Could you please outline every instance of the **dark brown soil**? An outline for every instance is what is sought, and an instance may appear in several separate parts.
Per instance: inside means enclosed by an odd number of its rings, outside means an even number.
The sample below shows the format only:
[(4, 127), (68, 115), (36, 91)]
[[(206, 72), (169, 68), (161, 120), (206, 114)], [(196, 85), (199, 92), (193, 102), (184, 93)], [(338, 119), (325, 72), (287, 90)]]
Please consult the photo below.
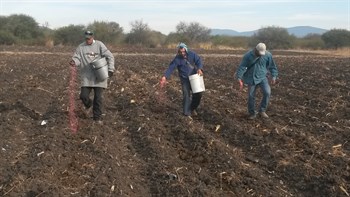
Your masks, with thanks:
[[(279, 67), (280, 75), (279, 83), (272, 87), (272, 96), (268, 112), (270, 119), (246, 120), (247, 89), (240, 93), (233, 75), (245, 51), (232, 50), (222, 51), (195, 50), (202, 56), (205, 67), (205, 82), (206, 88), (198, 115), (191, 120), (182, 116), (181, 102), (182, 96), (176, 71), (164, 90), (159, 89), (158, 81), (174, 54), (175, 50), (151, 49), (147, 50), (111, 48), (119, 68), (104, 94), (106, 114), (103, 125), (94, 124), (92, 120), (83, 116), (80, 110), (76, 110), (79, 121), (79, 129), (75, 134), (70, 130), (68, 117), (70, 69), (68, 62), (75, 48), (58, 47), (49, 49), (37, 47), (1, 46), (0, 54), (0, 196), (28, 197), (41, 196), (228, 196), (346, 196), (350, 193), (350, 58), (338, 56), (273, 51), (274, 58)], [(77, 87), (76, 92), (76, 105), (80, 106)]]

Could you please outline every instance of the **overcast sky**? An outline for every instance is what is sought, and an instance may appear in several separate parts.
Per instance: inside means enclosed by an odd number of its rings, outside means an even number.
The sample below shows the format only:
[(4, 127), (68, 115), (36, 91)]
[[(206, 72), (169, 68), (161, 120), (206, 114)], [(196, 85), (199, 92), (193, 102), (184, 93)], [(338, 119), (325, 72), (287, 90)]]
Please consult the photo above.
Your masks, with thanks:
[(23, 14), (31, 16), (41, 25), (48, 23), (49, 27), (54, 29), (72, 24), (77, 25), (87, 25), (95, 21), (116, 22), (123, 28), (126, 34), (130, 29), (130, 23), (136, 20), (141, 20), (149, 26), (153, 30), (159, 31), (165, 34), (175, 31), (176, 25), (180, 22), (198, 22), (202, 25), (209, 28), (230, 29), (238, 31), (250, 31), (269, 26), (287, 27), (302, 26), (313, 26), (329, 30), (334, 28), (350, 30), (350, 0), (215, 0), (124, 0), (0, 0), (0, 16), (8, 16), (12, 14)]

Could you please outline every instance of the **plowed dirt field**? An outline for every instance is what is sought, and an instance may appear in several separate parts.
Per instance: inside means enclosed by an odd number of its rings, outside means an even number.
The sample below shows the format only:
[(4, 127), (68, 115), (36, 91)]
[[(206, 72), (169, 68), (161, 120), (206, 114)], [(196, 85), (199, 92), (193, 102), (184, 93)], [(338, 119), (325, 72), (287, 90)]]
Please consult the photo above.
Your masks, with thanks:
[[(70, 68), (68, 63), (74, 51), (74, 47), (57, 47), (53, 48), (33, 47), (0, 46), (0, 195), (13, 197), (56, 196), (197, 196), (306, 196), (345, 197), (350, 195), (350, 58), (331, 54), (303, 53), (287, 51), (271, 51), (279, 69), (279, 83), (272, 87), (271, 101), (267, 112), (270, 119), (246, 120), (247, 87), (240, 91), (233, 75), (245, 51), (237, 50), (206, 50), (194, 49), (202, 58), (204, 65), (204, 77), (206, 88), (197, 116), (190, 119), (182, 116), (182, 100), (181, 87), (175, 71), (165, 89), (160, 89), (158, 83), (162, 74), (174, 56), (175, 50), (163, 49), (133, 49), (109, 48), (115, 57), (118, 70), (109, 82), (109, 87), (104, 93), (104, 110), (103, 125), (96, 124), (89, 118), (83, 116), (80, 110), (79, 83), (74, 90), (70, 90)], [(74, 91), (79, 130), (73, 133), (69, 125), (69, 92)], [(260, 91), (256, 99), (262, 98)]]

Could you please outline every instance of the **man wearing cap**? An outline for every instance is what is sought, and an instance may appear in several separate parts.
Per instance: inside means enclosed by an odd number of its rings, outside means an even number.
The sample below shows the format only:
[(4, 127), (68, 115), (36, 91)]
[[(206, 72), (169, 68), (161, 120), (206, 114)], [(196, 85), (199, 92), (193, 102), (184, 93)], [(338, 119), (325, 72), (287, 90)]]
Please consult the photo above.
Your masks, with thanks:
[[(107, 88), (107, 79), (100, 79), (96, 77), (94, 69), (91, 63), (95, 60), (102, 58), (106, 58), (108, 69), (108, 77), (112, 77), (115, 70), (114, 61), (114, 57), (113, 55), (102, 42), (94, 39), (94, 33), (91, 31), (87, 31), (84, 33), (85, 37), (85, 42), (81, 43), (77, 48), (69, 64), (72, 66), (77, 66), (80, 72), (81, 86), (80, 98), (85, 107), (86, 111), (90, 111), (91, 107), (93, 112), (93, 120), (97, 121), (101, 124), (102, 106), (102, 96), (103, 90)], [(94, 100), (90, 99), (90, 94), (93, 89), (94, 95), (93, 99)]]
[(188, 49), (185, 43), (180, 43), (177, 47), (177, 54), (170, 64), (168, 68), (165, 72), (163, 77), (161, 79), (160, 84), (162, 88), (166, 84), (166, 80), (169, 79), (171, 74), (175, 68), (177, 68), (181, 83), (182, 87), (183, 99), (183, 114), (186, 116), (191, 117), (191, 114), (196, 116), (196, 110), (199, 106), (202, 95), (202, 92), (196, 93), (192, 93), (192, 101), (191, 98), (191, 88), (189, 78), (190, 75), (196, 74), (203, 75), (203, 70), (202, 72), (203, 67), (201, 59), (196, 53)]
[(271, 89), (269, 83), (269, 81), (267, 77), (269, 72), (271, 76), (271, 84), (275, 84), (277, 79), (278, 73), (277, 67), (274, 61), (270, 52), (266, 50), (266, 45), (263, 43), (259, 43), (254, 49), (250, 50), (244, 55), (242, 60), (236, 72), (236, 77), (238, 80), (241, 91), (243, 88), (243, 83), (248, 85), (248, 112), (249, 114), (248, 119), (255, 119), (257, 114), (255, 110), (255, 100), (256, 88), (259, 87), (261, 88), (263, 95), (259, 108), (258, 113), (262, 118), (269, 118), (266, 112), (270, 97), (271, 93)]

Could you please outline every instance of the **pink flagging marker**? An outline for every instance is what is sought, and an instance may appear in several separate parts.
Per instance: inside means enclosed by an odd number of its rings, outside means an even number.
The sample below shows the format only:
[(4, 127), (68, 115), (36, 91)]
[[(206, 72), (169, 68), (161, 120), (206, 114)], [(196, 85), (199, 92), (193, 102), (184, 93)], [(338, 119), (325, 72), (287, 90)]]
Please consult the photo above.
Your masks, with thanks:
[(71, 130), (72, 133), (76, 133), (78, 129), (78, 119), (75, 112), (76, 105), (75, 100), (76, 79), (77, 71), (76, 67), (70, 66), (70, 74), (69, 93), (69, 126)]

